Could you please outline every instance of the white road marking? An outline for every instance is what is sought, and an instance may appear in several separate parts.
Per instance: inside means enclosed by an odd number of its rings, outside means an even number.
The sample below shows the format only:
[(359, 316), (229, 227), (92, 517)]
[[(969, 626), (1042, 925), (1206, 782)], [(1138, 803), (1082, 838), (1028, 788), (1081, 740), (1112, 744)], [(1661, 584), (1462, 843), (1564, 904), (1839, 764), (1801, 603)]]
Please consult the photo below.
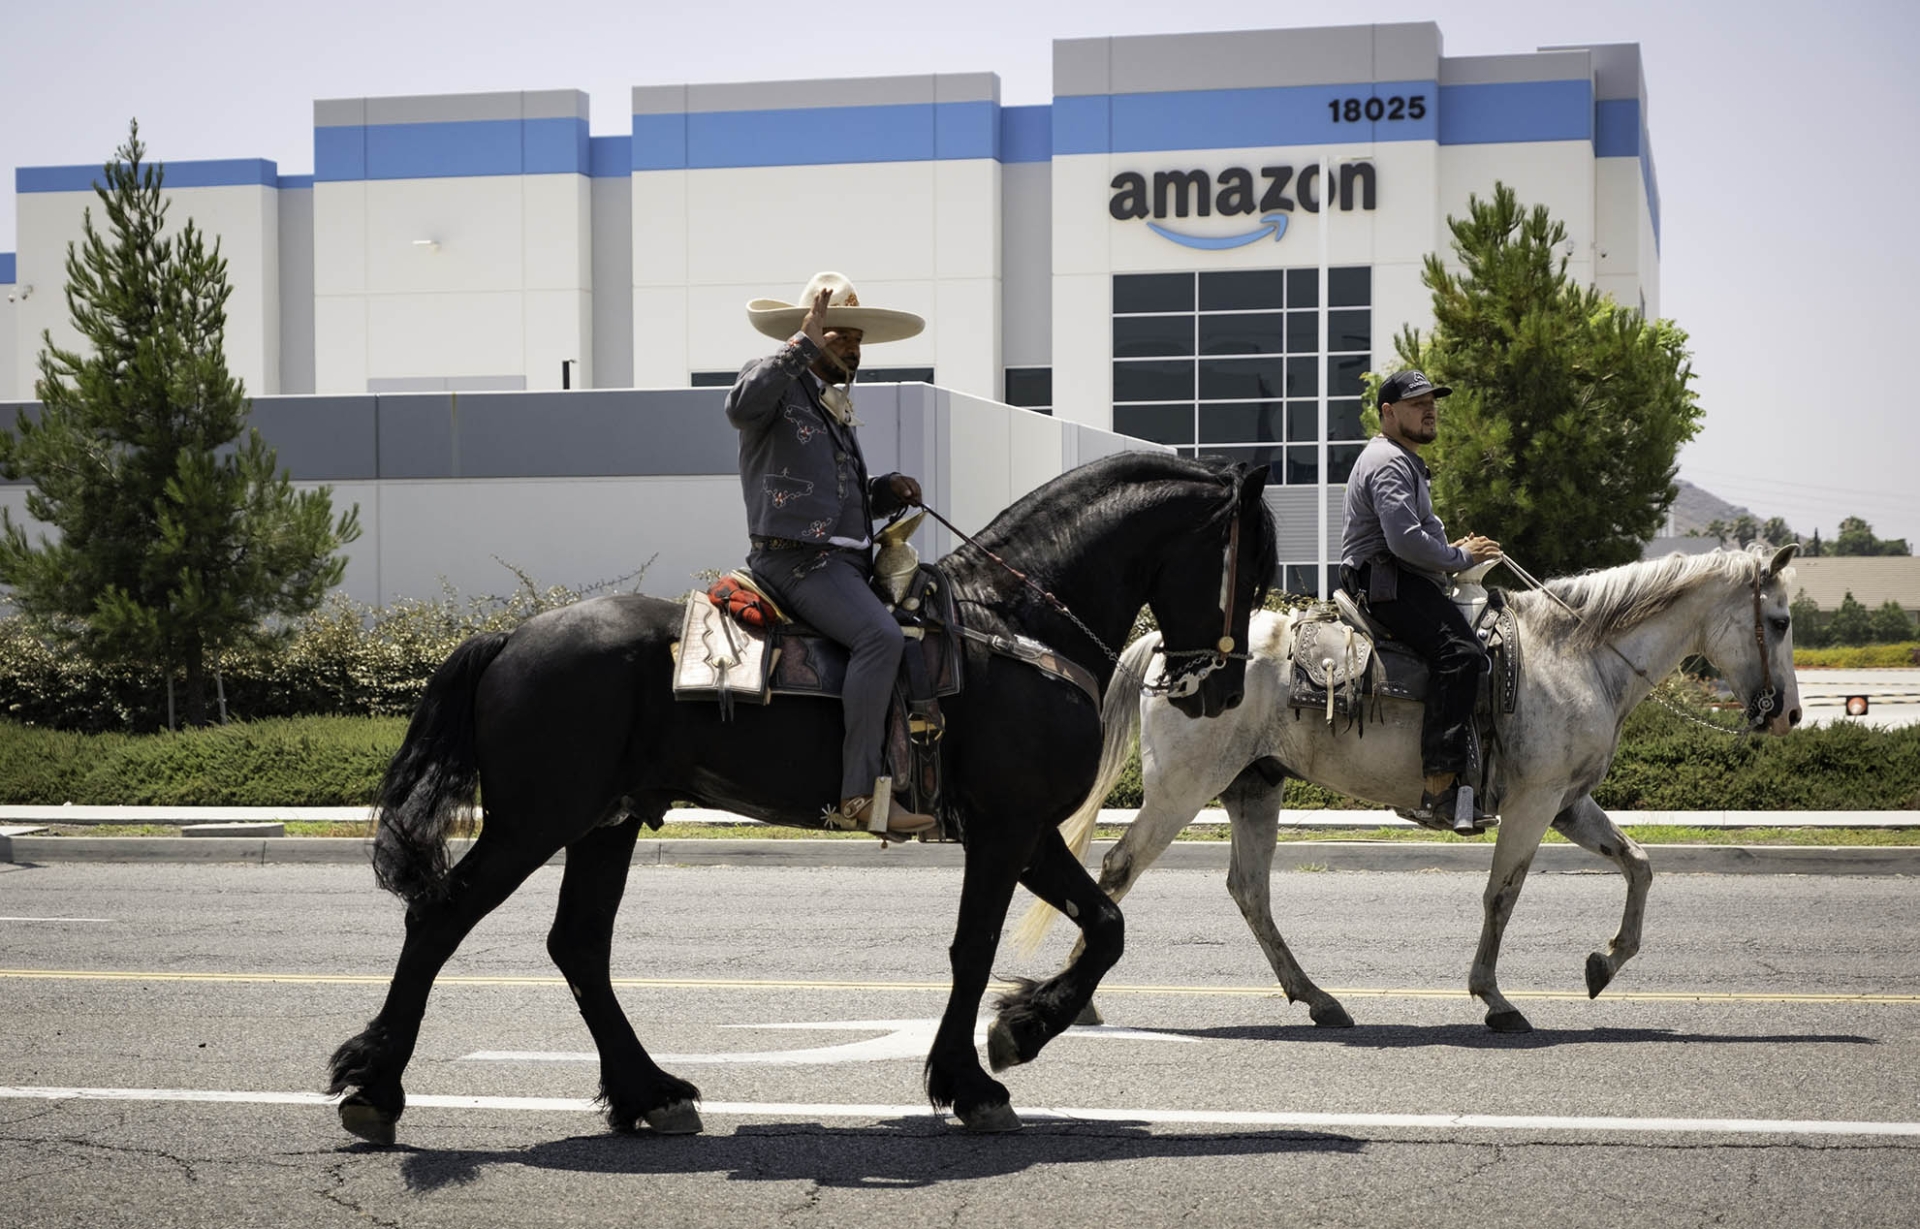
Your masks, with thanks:
[(0, 916), (0, 923), (35, 922), (68, 923), (111, 923), (117, 919), (88, 917), (38, 917), (16, 916)]
[[(1713, 1118), (1648, 1118), (1456, 1114), (1331, 1113), (1095, 1108), (1017, 1108), (1027, 1122), (1103, 1122), (1131, 1124), (1322, 1129), (1383, 1129), (1790, 1135), (1920, 1137), (1920, 1122)], [(0, 1086), (0, 1099), (267, 1104), (331, 1107), (338, 1098), (311, 1092)], [(700, 1103), (702, 1114), (735, 1117), (787, 1117), (857, 1119), (948, 1119), (923, 1105), (709, 1102)], [(499, 1111), (601, 1113), (596, 1102), (579, 1098), (425, 1095), (408, 1095), (410, 1108), (495, 1110)]]
[[(932, 1045), (939, 1023), (938, 1019), (883, 1020), (736, 1024), (723, 1027), (829, 1031), (881, 1031), (883, 1036), (832, 1046), (780, 1051), (695, 1054), (653, 1054), (657, 1063), (681, 1065), (807, 1065), (924, 1058)], [(597, 1063), (598, 1052), (488, 1051), (463, 1055), (463, 1061)], [(1163, 1041), (1194, 1045), (1198, 1039), (1171, 1034), (1103, 1025), (1070, 1027), (1062, 1037)], [(974, 1045), (984, 1043), (988, 1024), (984, 1019), (976, 1023)]]

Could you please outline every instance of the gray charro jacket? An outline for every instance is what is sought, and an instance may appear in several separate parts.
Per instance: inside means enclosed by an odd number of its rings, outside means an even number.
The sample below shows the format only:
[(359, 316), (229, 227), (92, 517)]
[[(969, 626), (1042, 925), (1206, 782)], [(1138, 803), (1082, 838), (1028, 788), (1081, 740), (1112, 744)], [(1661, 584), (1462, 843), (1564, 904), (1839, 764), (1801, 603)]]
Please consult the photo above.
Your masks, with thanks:
[(747, 364), (726, 398), (725, 415), (740, 432), (739, 467), (750, 535), (825, 544), (834, 537), (858, 541), (869, 537), (874, 516), (890, 514), (901, 505), (890, 489), (891, 474), (870, 479), (855, 431), (839, 423), (821, 404), (808, 368), (821, 351), (802, 336), (772, 355)]
[(1372, 562), (1368, 599), (1385, 601), (1396, 598), (1400, 569), (1428, 579), (1444, 592), (1447, 587), (1446, 575), (1472, 566), (1472, 557), (1463, 549), (1448, 544), (1442, 523), (1432, 510), (1429, 470), (1415, 453), (1381, 434), (1369, 441), (1348, 478), (1341, 562), (1350, 569)]

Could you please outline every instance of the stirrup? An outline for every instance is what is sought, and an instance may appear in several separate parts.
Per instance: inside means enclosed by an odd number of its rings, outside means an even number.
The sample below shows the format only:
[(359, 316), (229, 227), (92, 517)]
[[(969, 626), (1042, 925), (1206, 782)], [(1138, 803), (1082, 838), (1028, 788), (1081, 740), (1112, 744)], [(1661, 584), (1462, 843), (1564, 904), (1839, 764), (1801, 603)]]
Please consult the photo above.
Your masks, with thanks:
[(1473, 788), (1465, 784), (1457, 784), (1436, 794), (1423, 791), (1420, 813), (1422, 825), (1442, 831), (1443, 824), (1459, 835), (1474, 835), (1498, 826), (1499, 819), (1483, 812), (1476, 806)]

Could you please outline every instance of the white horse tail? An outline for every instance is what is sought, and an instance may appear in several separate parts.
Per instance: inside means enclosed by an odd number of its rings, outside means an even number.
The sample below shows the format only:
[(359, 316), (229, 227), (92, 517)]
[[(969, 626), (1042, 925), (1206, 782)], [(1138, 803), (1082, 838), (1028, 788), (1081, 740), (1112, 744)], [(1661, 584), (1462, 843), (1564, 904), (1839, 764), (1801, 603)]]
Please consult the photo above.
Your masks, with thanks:
[[(1122, 655), (1104, 699), (1102, 717), (1104, 740), (1094, 785), (1078, 810), (1060, 825), (1061, 834), (1076, 858), (1083, 858), (1090, 844), (1102, 805), (1124, 770), (1132, 752), (1140, 723), (1141, 682), (1145, 680), (1149, 663), (1162, 642), (1159, 632), (1140, 637)], [(1036, 901), (1024, 914), (1012, 937), (1016, 951), (1028, 956), (1040, 945), (1059, 913), (1044, 901)]]

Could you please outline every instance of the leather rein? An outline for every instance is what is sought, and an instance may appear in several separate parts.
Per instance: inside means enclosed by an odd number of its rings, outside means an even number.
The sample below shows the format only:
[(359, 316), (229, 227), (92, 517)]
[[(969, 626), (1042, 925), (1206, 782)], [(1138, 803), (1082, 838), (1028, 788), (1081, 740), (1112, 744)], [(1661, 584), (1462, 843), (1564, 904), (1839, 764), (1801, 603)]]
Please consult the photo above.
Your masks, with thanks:
[[(1223, 566), (1222, 600), (1223, 620), (1222, 633), (1213, 649), (1171, 650), (1162, 645), (1157, 651), (1168, 659), (1205, 657), (1212, 659), (1175, 677), (1165, 677), (1157, 684), (1139, 680), (1141, 690), (1180, 699), (1197, 693), (1202, 680), (1234, 659), (1246, 660), (1250, 654), (1235, 651), (1238, 645), (1232, 633), (1239, 564), (1239, 545), (1241, 529), (1240, 503), (1245, 484), (1236, 481), (1231, 497), (1231, 513)], [(938, 523), (975, 548), (1041, 598), (1051, 608), (1068, 619), (1105, 654), (1118, 673), (1124, 670), (1119, 654), (1077, 616), (1063, 601), (928, 505), (920, 505)]]

